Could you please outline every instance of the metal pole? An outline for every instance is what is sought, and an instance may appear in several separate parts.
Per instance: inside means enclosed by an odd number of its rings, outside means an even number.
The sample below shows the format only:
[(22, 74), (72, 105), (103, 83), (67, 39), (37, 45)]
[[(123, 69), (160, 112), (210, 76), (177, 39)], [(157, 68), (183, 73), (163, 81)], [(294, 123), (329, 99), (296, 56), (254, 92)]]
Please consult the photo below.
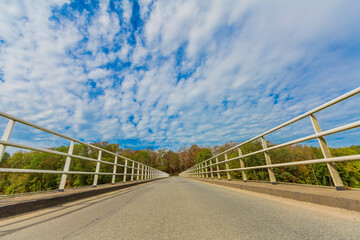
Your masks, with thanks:
[[(336, 188), (336, 190), (345, 190), (345, 188), (338, 172), (336, 167), (334, 163), (327, 163), (327, 166), (333, 181)], [(329, 148), (324, 137), (319, 137), (318, 140), (321, 149), (323, 154), (324, 158), (331, 158), (332, 156), (330, 152)], [(317, 119), (315, 115), (311, 114), (310, 117), (315, 133), (321, 133), (321, 129)]]
[(219, 160), (218, 162), (218, 157), (216, 157), (216, 161), (217, 165), (216, 164), (217, 170), (217, 174), (218, 180), (221, 180), (219, 169), (219, 163), (218, 165)]
[(112, 184), (115, 184), (116, 177), (115, 173), (116, 175), (117, 168), (117, 164), (116, 166), (118, 158), (119, 157), (115, 156), (113, 169)]
[[(96, 187), (97, 186), (98, 178), (98, 174), (95, 174), (94, 177), (93, 183), (93, 187)], [(99, 173), (100, 167), (100, 162), (99, 162), (96, 163), (96, 168), (95, 173)], [(103, 151), (99, 150), (98, 155), (98, 160), (100, 161), (101, 159), (102, 152)]]
[(135, 163), (136, 162), (132, 161), (132, 165), (131, 176), (131, 182), (133, 182), (134, 176), (134, 169)]
[[(275, 182), (276, 184), (276, 179), (272, 168), (268, 168), (268, 172), (270, 180), (270, 182), (274, 184)], [(272, 164), (270, 156), (268, 152), (269, 151), (265, 151), (264, 153), (266, 162), (267, 165), (271, 165)], [(264, 150), (267, 149), (267, 144), (265, 138), (266, 137), (261, 137), (261, 139), (262, 145)]]
[(205, 162), (205, 166), (206, 176), (207, 180), (209, 178), (208, 171), (207, 162)]
[[(62, 174), (62, 175), (59, 187), (59, 191), (62, 192), (63, 192), (65, 187), (67, 178), (67, 174)], [(63, 171), (69, 171), (70, 166), (71, 162), (71, 157), (67, 156), (66, 159), (64, 166)], [(74, 145), (74, 141), (71, 141), (68, 152), (68, 154), (72, 154), (73, 153)]]
[[(8, 141), (12, 132), (12, 131), (14, 127), (15, 121), (11, 119), (10, 119), (5, 130), (1, 139), (1, 140)], [(1, 162), (3, 155), (4, 152), (6, 147), (5, 145), (0, 144), (0, 162)]]
[[(231, 176), (229, 171), (226, 171), (228, 180), (231, 180)], [(229, 166), (228, 162), (225, 162), (226, 168), (226, 170), (229, 170)], [(228, 157), (226, 152), (225, 155), (225, 161), (228, 160)]]
[(205, 178), (204, 169), (204, 163), (202, 163), (201, 166), (201, 170), (202, 176), (201, 174), (202, 178)]
[(139, 173), (140, 169), (139, 171), (140, 167), (140, 163), (137, 163), (137, 174), (136, 178), (137, 182), (139, 179)]
[(209, 163), (211, 165), (210, 169), (211, 171), (210, 175), (211, 173), (211, 179), (214, 179), (213, 170), (212, 163), (211, 159)]
[[(247, 182), (247, 178), (245, 170), (240, 171), (242, 172), (243, 181), (246, 182)], [(245, 166), (243, 158), (241, 158), (239, 159), (240, 163), (240, 167), (242, 168), (245, 168)], [(243, 155), (241, 150), (242, 149), (238, 148), (237, 147), (239, 156), (242, 156)]]
[(141, 172), (141, 180), (145, 179), (144, 178), (144, 166), (145, 165), (141, 164), (142, 165)]
[(124, 174), (123, 177), (123, 183), (127, 182), (126, 181), (127, 175), (126, 176), (127, 172), (127, 164), (128, 160), (126, 158), (125, 160)]

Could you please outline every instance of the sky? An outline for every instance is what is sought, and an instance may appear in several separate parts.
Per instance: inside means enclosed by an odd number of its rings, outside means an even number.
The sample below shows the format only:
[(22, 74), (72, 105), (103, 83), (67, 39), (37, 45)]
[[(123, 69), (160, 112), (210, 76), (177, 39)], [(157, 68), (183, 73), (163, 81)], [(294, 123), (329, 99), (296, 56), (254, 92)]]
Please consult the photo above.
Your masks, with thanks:
[[(223, 0), (195, 0), (153, 1), (149, 0), (123, 1), (1, 0), (0, 5), (0, 110), (59, 132), (87, 142), (106, 141), (128, 148), (164, 148), (176, 150), (194, 144), (201, 146), (211, 146), (229, 141), (244, 141), (332, 99), (360, 86), (360, 1), (317, 0), (291, 1)], [(360, 119), (359, 97), (355, 97), (318, 114), (321, 127), (325, 130)], [(69, 142), (17, 124), (10, 140), (40, 146), (53, 146)], [(269, 136), (268, 141), (282, 142), (313, 133), (309, 118)], [(328, 138), (333, 147), (360, 144), (359, 131), (351, 131)], [(0, 135), (8, 121), (0, 117)]]

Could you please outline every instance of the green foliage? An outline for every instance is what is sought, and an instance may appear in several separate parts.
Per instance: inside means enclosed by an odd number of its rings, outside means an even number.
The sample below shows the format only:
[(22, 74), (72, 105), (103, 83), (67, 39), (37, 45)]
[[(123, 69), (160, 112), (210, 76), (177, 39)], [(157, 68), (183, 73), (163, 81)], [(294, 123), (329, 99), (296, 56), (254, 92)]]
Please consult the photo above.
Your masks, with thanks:
[(212, 157), (212, 153), (210, 149), (206, 148), (204, 148), (200, 150), (197, 155), (196, 159), (196, 163), (199, 163), (205, 161), (207, 159)]
[[(213, 155), (229, 149), (239, 143), (229, 142), (220, 146), (202, 148), (196, 145), (192, 145), (188, 148), (184, 146), (178, 152), (162, 149), (155, 150), (151, 149), (140, 150), (122, 149), (116, 144), (110, 144), (105, 141), (93, 144), (107, 150), (118, 153), (126, 157), (174, 175), (188, 168), (209, 158)], [(22, 174), (0, 173), (0, 194), (9, 194), (56, 189), (59, 185), (61, 174)], [(65, 162), (65, 157), (45, 153), (18, 151), (11, 156), (5, 152), (0, 165), (3, 168), (37, 169), (62, 170)], [(273, 169), (278, 182), (284, 182), (321, 185), (328, 186), (333, 184), (326, 164), (315, 164)], [(323, 158), (320, 148), (309, 146), (295, 145), (282, 148), (269, 152), (271, 159), (273, 163), (281, 163)], [(343, 181), (344, 185), (355, 188), (360, 188), (360, 161), (336, 163), (336, 166)], [(72, 158), (70, 167), (70, 171), (95, 172), (96, 162)], [(94, 175), (69, 175), (65, 187), (78, 187), (92, 184)], [(342, 148), (330, 149), (333, 157), (360, 154), (360, 146), (351, 146)], [(83, 145), (75, 145), (73, 154), (96, 159), (98, 158), (98, 151)], [(247, 170), (246, 174), (249, 180), (269, 181), (267, 169), (260, 170)], [(256, 166), (265, 164), (264, 154), (260, 153), (243, 158), (245, 166)], [(241, 146), (243, 155), (262, 149), (261, 141), (254, 141)], [(98, 185), (111, 182), (111, 175), (99, 175)], [(113, 165), (101, 163), (100, 172), (113, 172)], [(101, 160), (110, 162), (114, 162), (114, 156), (103, 151)], [(228, 160), (239, 156), (237, 149), (233, 149), (227, 153)], [(240, 168), (239, 158), (228, 162), (230, 168)], [(232, 179), (242, 179), (241, 171), (230, 171)], [(68, 152), (68, 146), (61, 146), (53, 150), (64, 152)], [(125, 171), (123, 167), (117, 167), (117, 173)], [(118, 163), (125, 164), (125, 159), (119, 158)], [(220, 155), (217, 160), (224, 161), (224, 155)], [(219, 165), (219, 169), (225, 169), (225, 163)], [(121, 181), (123, 177), (117, 177), (117, 181)], [(222, 172), (222, 177), (226, 177), (226, 173)], [(269, 146), (274, 145), (268, 142)]]
[(0, 162), (0, 167), (6, 163), (10, 157), (10, 154), (6, 152), (4, 152), (2, 158)]

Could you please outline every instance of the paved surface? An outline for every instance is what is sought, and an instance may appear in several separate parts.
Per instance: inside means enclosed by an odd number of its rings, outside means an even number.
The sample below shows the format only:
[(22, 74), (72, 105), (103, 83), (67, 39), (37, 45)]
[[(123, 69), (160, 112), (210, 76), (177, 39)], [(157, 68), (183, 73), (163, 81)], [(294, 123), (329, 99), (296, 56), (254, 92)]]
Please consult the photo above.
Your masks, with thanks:
[(360, 233), (360, 219), (356, 215), (348, 217), (337, 216), (308, 208), (287, 203), (287, 199), (281, 201), (252, 194), (242, 190), (236, 190), (191, 180), (173, 177), (125, 189), (52, 208), (0, 221), (0, 239), (136, 239), (283, 239), (359, 239)]
[(219, 180), (215, 178), (214, 179), (208, 178), (210, 179), (202, 178), (192, 178), (195, 180), (199, 180), (209, 182), (218, 182), (229, 183), (238, 185), (255, 187), (260, 188), (266, 188), (272, 190), (280, 190), (296, 192), (307, 194), (313, 194), (330, 197), (334, 197), (350, 199), (359, 200), (360, 198), (360, 189), (355, 189), (340, 191), (336, 191), (335, 187), (323, 186), (319, 186), (306, 184), (280, 183), (276, 184), (272, 184), (265, 182), (261, 182), (249, 181), (245, 183), (242, 181), (237, 180), (233, 180), (229, 181), (226, 179)]
[(360, 189), (350, 189), (342, 191), (338, 191), (333, 187), (318, 186), (314, 185), (298, 184), (285, 183), (271, 184), (267, 182), (260, 182), (250, 181), (246, 182), (238, 180), (233, 180), (229, 181), (226, 179), (220, 179), (222, 180), (207, 178), (192, 178), (195, 180), (220, 185), (243, 189), (246, 190), (287, 198), (334, 207), (342, 208), (354, 211), (360, 211)]
[(56, 190), (52, 190), (48, 191), (31, 193), (20, 194), (10, 195), (4, 195), (0, 196), (0, 219), (32, 211), (51, 207), (81, 199), (87, 198), (93, 196), (126, 188), (151, 181), (155, 180), (139, 180), (141, 181), (128, 182), (124, 183), (122, 182), (118, 182), (114, 184), (106, 184), (98, 185), (97, 187), (89, 186), (74, 188), (67, 188), (64, 192), (60, 192)]
[(133, 184), (134, 183), (140, 182), (142, 183), (148, 181), (146, 180), (141, 180), (132, 182), (127, 181), (126, 183), (120, 182), (115, 183), (117, 184), (103, 184), (99, 185), (95, 188), (92, 186), (87, 186), (72, 188), (66, 188), (64, 192), (60, 192), (56, 189), (47, 191), (39, 192), (33, 192), (17, 194), (9, 195), (1, 195), (0, 198), (0, 207), (3, 207), (9, 205), (31, 201), (35, 201), (39, 199), (49, 199), (54, 197), (55, 196), (65, 196), (70, 195), (75, 193), (79, 193), (97, 190), (102, 189), (111, 188), (120, 185), (124, 186)]

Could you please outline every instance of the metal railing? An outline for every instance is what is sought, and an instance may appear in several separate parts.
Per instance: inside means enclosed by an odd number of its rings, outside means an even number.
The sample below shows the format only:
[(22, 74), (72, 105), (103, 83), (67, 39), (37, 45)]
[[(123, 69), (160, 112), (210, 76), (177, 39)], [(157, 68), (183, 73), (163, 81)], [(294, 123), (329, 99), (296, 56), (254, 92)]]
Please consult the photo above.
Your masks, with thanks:
[[(9, 119), (7, 126), (0, 141), (0, 162), (4, 153), (6, 146), (8, 146), (40, 152), (58, 155), (66, 157), (63, 171), (55, 170), (22, 169), (10, 168), (0, 168), (0, 173), (20, 173), (53, 174), (62, 174), (62, 175), (59, 187), (59, 191), (64, 191), (67, 175), (72, 174), (78, 174), (95, 175), (93, 181), (93, 186), (96, 187), (98, 180), (98, 175), (112, 175), (112, 184), (114, 184), (116, 180), (116, 176), (123, 176), (123, 181), (125, 184), (127, 176), (130, 176), (130, 181), (148, 180), (169, 177), (169, 174), (158, 170), (149, 166), (125, 157), (102, 148), (76, 139), (48, 129), (0, 111), (0, 116)], [(16, 122), (35, 128), (70, 141), (68, 153), (61, 152), (45, 148), (35, 147), (8, 141)], [(73, 158), (96, 162), (96, 168), (94, 172), (70, 171), (71, 159)], [(87, 146), (99, 152), (97, 159), (82, 156), (73, 154), (74, 147), (75, 143)], [(113, 165), (113, 173), (105, 172), (100, 172), (100, 164), (106, 164)], [(114, 162), (102, 161), (102, 154), (103, 152), (114, 156)], [(124, 169), (123, 173), (117, 173), (117, 167), (123, 167)], [(124, 164), (118, 163), (118, 158), (124, 159)], [(126, 172), (131, 168), (131, 173)]]
[[(325, 131), (322, 131), (318, 122), (315, 116), (316, 113), (331, 106), (343, 101), (360, 93), (360, 87), (359, 87), (351, 91), (326, 103), (303, 114), (288, 121), (265, 132), (248, 140), (226, 150), (202, 162), (197, 164), (181, 173), (180, 176), (187, 177), (209, 178), (209, 173), (213, 179), (216, 172), (218, 180), (220, 177), (220, 172), (226, 172), (228, 180), (231, 180), (230, 171), (241, 171), (243, 181), (247, 182), (247, 176), (245, 170), (258, 169), (267, 169), (271, 183), (276, 183), (276, 179), (272, 168), (315, 164), (326, 163), (331, 176), (331, 178), (337, 190), (343, 190), (345, 189), (334, 162), (340, 162), (360, 160), (360, 155), (356, 155), (337, 157), (332, 157), (328, 146), (324, 137), (333, 134), (360, 127), (360, 121), (358, 121)], [(317, 159), (300, 161), (283, 163), (276, 164), (272, 164), (269, 151), (314, 139), (318, 139), (319, 144), (324, 158), (322, 159)], [(276, 131), (296, 122), (307, 117), (310, 118), (315, 134), (314, 134), (274, 146), (268, 147), (265, 136)], [(245, 166), (244, 158), (260, 153), (264, 153), (266, 165), (246, 167)], [(263, 149), (246, 154), (242, 154), (241, 146), (254, 141), (260, 139), (262, 144), (262, 148)], [(229, 161), (239, 160), (240, 168), (229, 168)], [(229, 159), (227, 154), (231, 151), (237, 149), (239, 156)], [(219, 169), (219, 165), (225, 163), (225, 169), (221, 170)], [(224, 160), (219, 162), (219, 156), (224, 155)], [(216, 166), (216, 170), (212, 169)]]

